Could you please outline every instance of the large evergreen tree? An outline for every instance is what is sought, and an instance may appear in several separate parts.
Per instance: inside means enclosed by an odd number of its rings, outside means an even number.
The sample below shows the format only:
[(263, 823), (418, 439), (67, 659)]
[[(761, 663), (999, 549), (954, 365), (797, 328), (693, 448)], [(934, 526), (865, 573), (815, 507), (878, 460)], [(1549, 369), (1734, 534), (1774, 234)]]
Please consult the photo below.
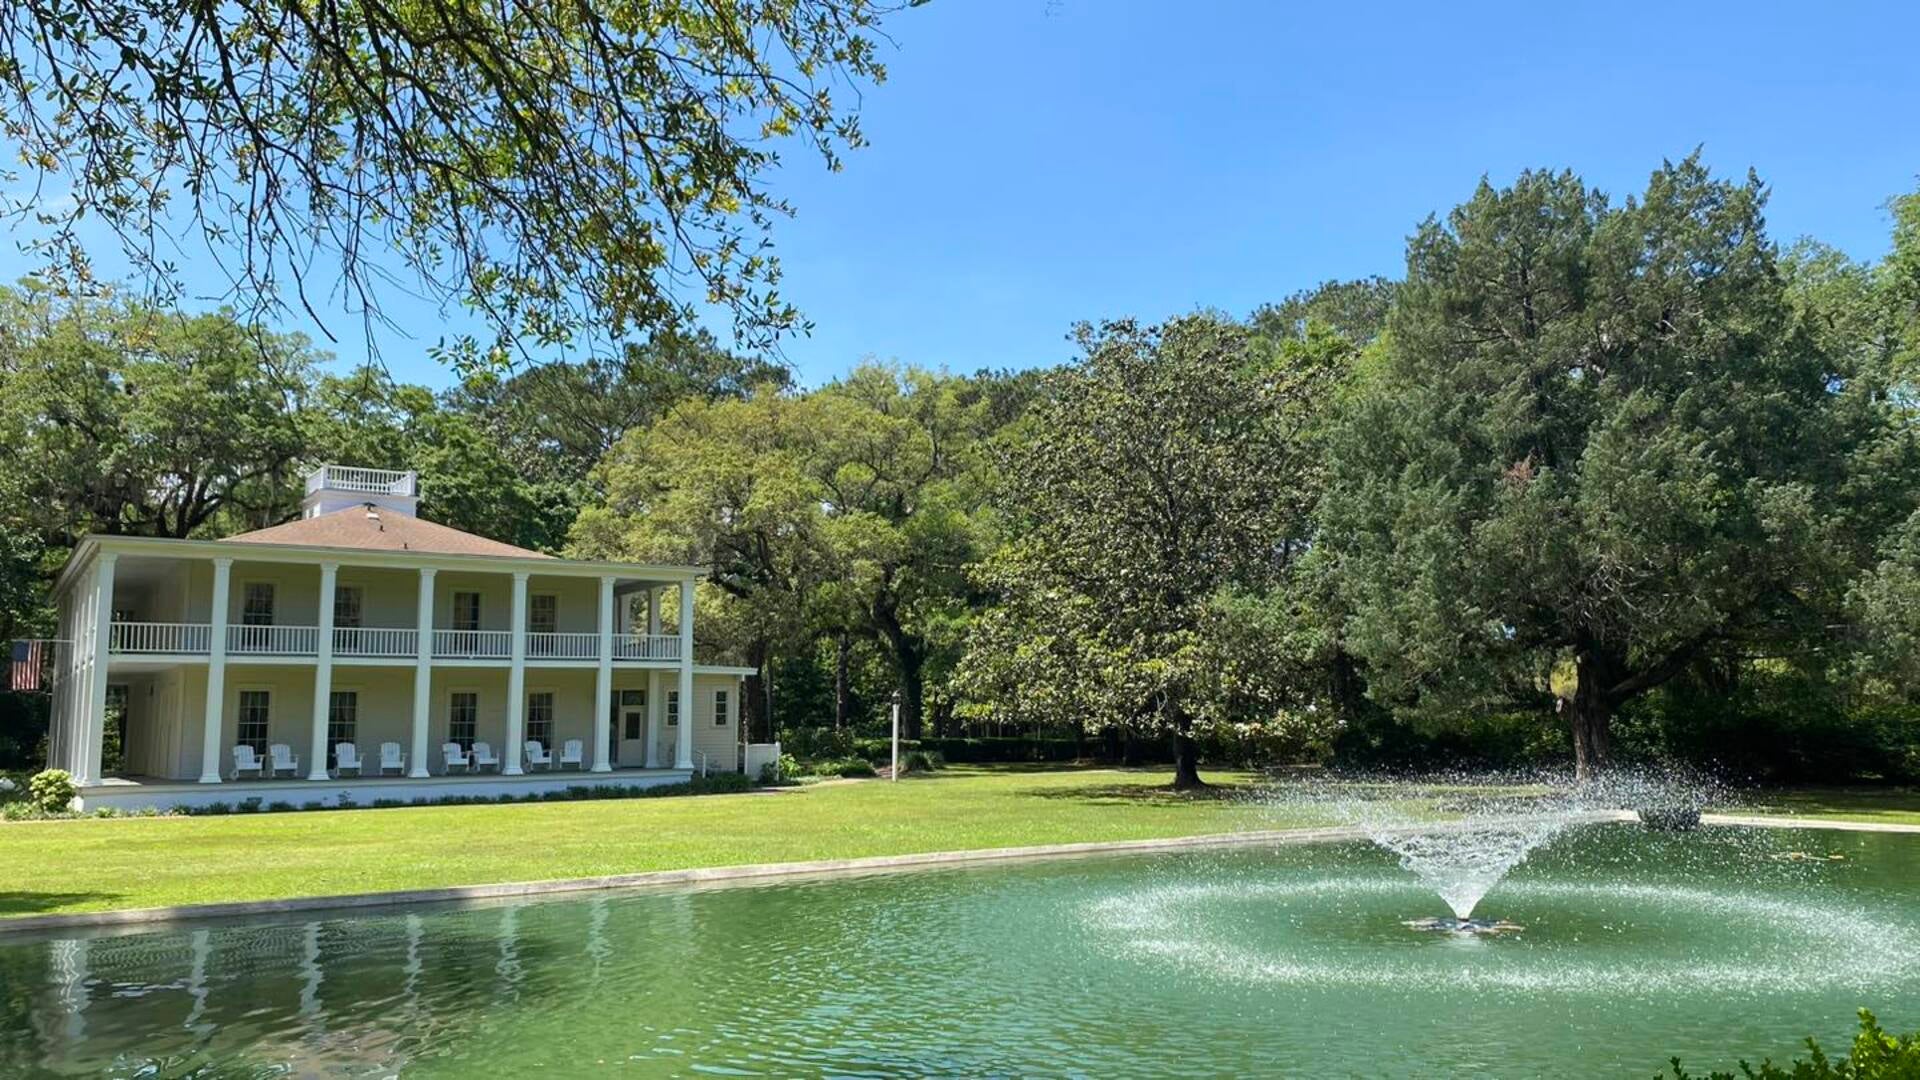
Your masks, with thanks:
[(1895, 426), (1883, 387), (1850, 356), (1834, 355), (1794, 309), (1764, 227), (1762, 185), (1719, 181), (1692, 158), (1654, 172), (1643, 197), (1616, 206), (1568, 173), (1527, 173), (1506, 190), (1483, 183), (1471, 200), (1413, 237), (1383, 356), (1335, 443), (1321, 537), (1348, 614), (1344, 639), (1366, 662), (1373, 695), (1402, 709), (1469, 709), (1516, 698), (1545, 701), (1557, 665), (1575, 669), (1569, 712), (1578, 767), (1586, 775), (1606, 765), (1614, 711), (1706, 658), (1826, 645), (1847, 584), (1911, 501), (1912, 477), (1872, 475), (1903, 459), (1886, 454)]

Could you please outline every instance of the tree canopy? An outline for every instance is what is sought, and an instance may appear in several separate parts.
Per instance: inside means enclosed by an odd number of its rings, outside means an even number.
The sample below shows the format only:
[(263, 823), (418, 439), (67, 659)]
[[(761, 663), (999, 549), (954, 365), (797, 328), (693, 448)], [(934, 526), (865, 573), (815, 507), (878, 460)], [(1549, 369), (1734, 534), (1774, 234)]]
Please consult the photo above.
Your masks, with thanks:
[(93, 264), (75, 229), (83, 217), (102, 221), (121, 238), (122, 252), (165, 302), (178, 297), (182, 273), (168, 253), (170, 236), (196, 233), (234, 286), (230, 300), (249, 315), (273, 313), (285, 304), (311, 311), (338, 288), (348, 305), (377, 318), (397, 259), (432, 297), (477, 311), (497, 337), (454, 344), (456, 359), (515, 344), (545, 344), (603, 331), (609, 341), (690, 323), (696, 302), (730, 309), (742, 341), (759, 347), (804, 322), (779, 291), (780, 267), (768, 248), (774, 220), (791, 210), (765, 183), (782, 140), (808, 147), (835, 169), (844, 150), (861, 145), (858, 86), (885, 79), (877, 47), (880, 21), (903, 5), (880, 0), (780, 0), (764, 3), (623, 0), (556, 5), (397, 4), (367, 0), (312, 5), (260, 0), (185, 5), (157, 0), (26, 0), (0, 9), (0, 112), (32, 182), (15, 211), (46, 226), (45, 253), (71, 283), (89, 282)]

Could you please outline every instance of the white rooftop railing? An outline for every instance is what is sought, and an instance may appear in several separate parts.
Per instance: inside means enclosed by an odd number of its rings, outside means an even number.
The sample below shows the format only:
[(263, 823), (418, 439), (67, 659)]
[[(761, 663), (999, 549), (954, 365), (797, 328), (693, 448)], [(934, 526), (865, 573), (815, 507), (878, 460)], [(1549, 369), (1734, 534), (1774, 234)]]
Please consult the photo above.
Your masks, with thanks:
[(324, 490), (404, 497), (417, 496), (417, 474), (412, 471), (399, 471), (326, 464), (309, 474), (306, 479), (306, 492), (310, 494)]

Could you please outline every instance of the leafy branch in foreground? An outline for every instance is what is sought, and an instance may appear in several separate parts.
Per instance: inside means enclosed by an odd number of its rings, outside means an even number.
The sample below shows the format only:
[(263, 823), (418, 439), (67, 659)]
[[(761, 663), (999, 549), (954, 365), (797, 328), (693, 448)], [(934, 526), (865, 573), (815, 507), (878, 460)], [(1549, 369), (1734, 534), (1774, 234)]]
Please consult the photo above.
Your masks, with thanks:
[[(768, 251), (771, 220), (791, 210), (763, 184), (780, 139), (798, 139), (838, 169), (840, 150), (861, 145), (857, 86), (885, 79), (874, 40), (880, 18), (906, 5), (885, 0), (591, 0), (557, 5), (485, 0), (410, 3), (403, 0), (23, 0), (0, 8), (0, 119), (34, 185), (10, 210), (48, 231), (37, 243), (54, 272), (78, 287), (93, 276), (75, 229), (90, 214), (116, 233), (136, 272), (167, 300), (179, 295), (183, 279), (166, 248), (197, 231), (230, 281), (229, 301), (258, 316), (286, 306), (283, 286), (310, 313), (324, 293), (377, 320), (393, 251), (434, 300), (471, 306), (497, 334), (494, 349), (684, 324), (697, 300), (731, 309), (741, 341), (761, 347), (803, 323), (779, 293), (780, 267)], [(455, 355), (473, 359), (479, 346), (467, 340)]]
[(1811, 1060), (1795, 1060), (1788, 1069), (1764, 1060), (1758, 1070), (1741, 1061), (1739, 1073), (1719, 1070), (1698, 1079), (1683, 1069), (1678, 1058), (1671, 1059), (1671, 1080), (1837, 1080), (1913, 1080), (1920, 1077), (1920, 1032), (1902, 1037), (1890, 1035), (1881, 1029), (1873, 1013), (1865, 1008), (1859, 1010), (1860, 1026), (1849, 1054), (1835, 1060), (1827, 1058), (1814, 1038), (1806, 1039)]

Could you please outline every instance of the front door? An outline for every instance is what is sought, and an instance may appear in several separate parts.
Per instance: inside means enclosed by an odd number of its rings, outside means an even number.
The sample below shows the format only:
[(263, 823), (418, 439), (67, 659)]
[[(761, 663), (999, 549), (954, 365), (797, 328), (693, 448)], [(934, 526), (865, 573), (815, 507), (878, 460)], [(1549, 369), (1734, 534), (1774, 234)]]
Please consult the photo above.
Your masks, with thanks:
[(617, 759), (628, 767), (644, 766), (646, 759), (646, 691), (642, 689), (628, 689), (618, 692), (617, 727), (615, 734), (618, 748)]

